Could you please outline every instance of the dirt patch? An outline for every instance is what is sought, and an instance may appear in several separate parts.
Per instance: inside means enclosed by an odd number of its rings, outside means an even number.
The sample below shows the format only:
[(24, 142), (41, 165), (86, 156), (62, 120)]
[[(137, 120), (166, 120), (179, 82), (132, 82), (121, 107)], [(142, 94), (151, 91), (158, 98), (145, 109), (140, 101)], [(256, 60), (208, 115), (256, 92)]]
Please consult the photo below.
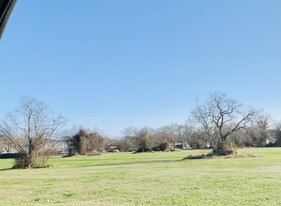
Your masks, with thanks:
[(263, 155), (257, 154), (237, 154), (239, 153), (228, 155), (223, 155), (217, 156), (219, 155), (214, 155), (211, 153), (207, 154), (191, 155), (190, 155), (184, 158), (183, 159), (183, 160), (190, 159), (203, 159), (220, 158), (236, 158), (247, 157), (258, 158), (263, 157)]

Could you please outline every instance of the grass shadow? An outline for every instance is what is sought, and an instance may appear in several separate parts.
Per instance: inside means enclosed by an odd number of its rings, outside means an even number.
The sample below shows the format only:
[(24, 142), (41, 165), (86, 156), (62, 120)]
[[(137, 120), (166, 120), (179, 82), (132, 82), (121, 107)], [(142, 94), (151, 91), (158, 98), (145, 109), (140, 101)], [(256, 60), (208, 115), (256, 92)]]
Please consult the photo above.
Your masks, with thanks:
[(160, 160), (146, 161), (142, 161), (126, 162), (110, 163), (106, 163), (91, 165), (86, 165), (83, 167), (87, 167), (91, 166), (95, 167), (110, 166), (114, 166), (131, 165), (142, 164), (146, 164), (163, 163), (173, 163), (180, 162), (183, 160), (181, 159), (177, 160)]
[(11, 167), (12, 168), (6, 168), (0, 169), (0, 172), (4, 171), (15, 170), (15, 169)]

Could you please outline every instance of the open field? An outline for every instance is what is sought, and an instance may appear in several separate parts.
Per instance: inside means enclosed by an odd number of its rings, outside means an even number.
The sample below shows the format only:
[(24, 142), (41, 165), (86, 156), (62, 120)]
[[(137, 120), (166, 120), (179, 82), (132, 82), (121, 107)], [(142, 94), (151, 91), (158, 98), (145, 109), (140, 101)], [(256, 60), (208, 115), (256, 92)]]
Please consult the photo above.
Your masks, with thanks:
[(198, 150), (167, 153), (145, 153), (141, 154), (121, 153), (105, 154), (91, 157), (51, 158), (50, 163), (54, 166), (44, 169), (10, 170), (13, 160), (0, 160), (0, 205), (102, 205), (106, 206), (113, 205), (222, 205), (272, 205), (281, 205), (281, 148), (259, 148), (257, 149), (246, 149), (238, 150), (242, 153), (252, 153), (265, 155), (260, 158), (242, 158), (187, 160), (181, 160), (190, 154), (206, 153), (206, 150)]

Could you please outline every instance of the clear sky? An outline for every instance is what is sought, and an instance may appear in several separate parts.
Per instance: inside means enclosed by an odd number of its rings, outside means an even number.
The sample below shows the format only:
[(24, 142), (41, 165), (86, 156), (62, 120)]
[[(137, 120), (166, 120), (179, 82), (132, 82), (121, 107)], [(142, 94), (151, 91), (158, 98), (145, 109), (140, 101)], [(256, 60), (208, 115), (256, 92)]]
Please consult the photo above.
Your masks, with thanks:
[(88, 128), (98, 127), (108, 135), (117, 135), (127, 126), (141, 127), (145, 126), (156, 127), (173, 123), (184, 123), (191, 108), (195, 105), (196, 99), (202, 101), (207, 98), (208, 94), (216, 91), (223, 92), (247, 105), (259, 108), (263, 108), (275, 118), (281, 118), (281, 0), (125, 0), (85, 0), (81, 1), (67, 0), (48, 0), (44, 1), (32, 0), (19, 0), (12, 14), (0, 43), (0, 83), (1, 87), (0, 118), (4, 118), (5, 113), (14, 109), (22, 96), (31, 96), (49, 105), (51, 109), (60, 113), (68, 119), (69, 127), (73, 124), (82, 125)]

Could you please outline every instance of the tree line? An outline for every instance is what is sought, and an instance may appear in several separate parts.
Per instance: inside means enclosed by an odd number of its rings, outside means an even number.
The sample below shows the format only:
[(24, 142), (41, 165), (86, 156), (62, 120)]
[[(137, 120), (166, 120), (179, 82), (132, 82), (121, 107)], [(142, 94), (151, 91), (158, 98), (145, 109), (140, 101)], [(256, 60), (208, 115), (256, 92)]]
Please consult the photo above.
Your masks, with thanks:
[(17, 110), (8, 114), (2, 122), (0, 126), (0, 151), (7, 150), (5, 151), (13, 150), (18, 154), (14, 168), (42, 167), (46, 165), (46, 157), (48, 154), (48, 143), (51, 139), (60, 138), (67, 142), (69, 149), (69, 154), (74, 154), (87, 155), (99, 152), (105, 148), (112, 146), (119, 151), (144, 152), (163, 151), (173, 151), (177, 149), (183, 149), (212, 148), (212, 155), (228, 155), (235, 151), (235, 147), (250, 147), (281, 146), (281, 123), (277, 121), (273, 121), (269, 115), (260, 110), (252, 108), (246, 108), (239, 102), (221, 93), (212, 93), (205, 102), (199, 103), (192, 109), (184, 124), (172, 124), (158, 128), (141, 128), (129, 127), (123, 130), (121, 137), (117, 138), (106, 137), (97, 131), (93, 131), (81, 128), (78, 130), (72, 131), (67, 134), (58, 133), (65, 125), (65, 118), (53, 112), (44, 104), (32, 98), (23, 98)]

